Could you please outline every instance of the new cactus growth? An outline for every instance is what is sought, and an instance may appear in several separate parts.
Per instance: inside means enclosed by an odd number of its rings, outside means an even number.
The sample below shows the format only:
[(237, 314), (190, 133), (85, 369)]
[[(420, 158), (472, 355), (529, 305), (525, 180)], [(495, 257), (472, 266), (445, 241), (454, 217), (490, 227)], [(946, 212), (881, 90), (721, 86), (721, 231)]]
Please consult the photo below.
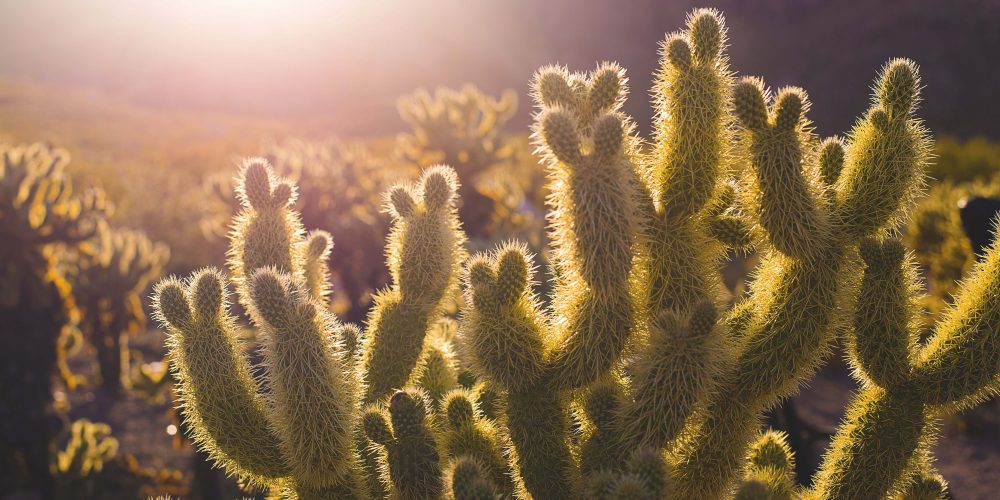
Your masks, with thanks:
[[(363, 334), (328, 314), (324, 267), (331, 236), (319, 232), (307, 237), (291, 204), (297, 190), (252, 159), (240, 176), (244, 207), (234, 230), (230, 264), (237, 292), (263, 336), (266, 393), (258, 384), (233, 332), (222, 273), (206, 269), (187, 281), (168, 280), (157, 288), (158, 314), (168, 328), (181, 399), (197, 440), (230, 472), (288, 496), (332, 498), (367, 496), (474, 499), (505, 495), (521, 498), (920, 498), (938, 496), (944, 487), (929, 464), (936, 416), (964, 408), (991, 394), (1000, 371), (1000, 248), (992, 248), (968, 279), (927, 346), (917, 344), (914, 274), (901, 244), (890, 238), (904, 219), (921, 184), (928, 151), (928, 137), (914, 113), (920, 85), (914, 63), (893, 59), (880, 74), (872, 107), (845, 138), (820, 141), (807, 120), (808, 98), (801, 88), (784, 88), (772, 95), (758, 78), (735, 79), (727, 64), (725, 23), (713, 9), (690, 14), (685, 30), (667, 37), (654, 89), (657, 116), (652, 144), (646, 149), (622, 107), (627, 93), (624, 69), (608, 63), (585, 75), (559, 67), (543, 67), (533, 81), (538, 110), (533, 136), (548, 172), (553, 289), (550, 308), (534, 292), (535, 270), (526, 246), (512, 241), (466, 260), (461, 276), (465, 294), (457, 336), (429, 334), (457, 285), (464, 240), (455, 214), (456, 174), (445, 167), (430, 167), (416, 185), (391, 188), (385, 199), (393, 220), (386, 251), (393, 285), (378, 295)], [(814, 373), (842, 330), (861, 386), (812, 490), (793, 484), (794, 459), (780, 433), (760, 433), (759, 417)], [(748, 295), (731, 308), (719, 275), (719, 262), (725, 250), (755, 248), (762, 256)]]

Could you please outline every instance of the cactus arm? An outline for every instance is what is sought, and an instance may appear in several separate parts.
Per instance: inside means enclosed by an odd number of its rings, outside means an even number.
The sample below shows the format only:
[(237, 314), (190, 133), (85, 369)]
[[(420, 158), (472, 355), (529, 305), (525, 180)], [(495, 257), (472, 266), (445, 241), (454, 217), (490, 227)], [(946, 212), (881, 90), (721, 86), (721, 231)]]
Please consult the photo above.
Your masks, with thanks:
[(601, 380), (591, 385), (582, 405), (587, 419), (581, 423), (583, 437), (579, 449), (580, 472), (584, 475), (590, 474), (603, 470), (617, 470), (628, 457), (627, 452), (632, 449), (623, 440), (617, 418), (622, 411), (622, 405), (625, 400), (622, 381), (609, 376), (607, 380)]
[(298, 216), (291, 208), (295, 200), (295, 190), (291, 184), (276, 177), (267, 161), (259, 158), (250, 158), (245, 161), (240, 173), (236, 190), (243, 208), (234, 220), (234, 226), (231, 233), (228, 264), (242, 304), (251, 310), (247, 281), (258, 269), (272, 268), (279, 272), (299, 276), (302, 272), (304, 231)]
[(705, 404), (710, 424), (701, 425), (693, 438), (685, 442), (679, 451), (679, 488), (692, 497), (719, 498), (725, 495), (734, 480), (750, 438), (747, 423), (779, 397), (793, 392), (801, 381), (813, 373), (834, 338), (833, 323), (844, 279), (840, 272), (847, 259), (847, 250), (834, 242), (827, 218), (817, 174), (811, 166), (812, 157), (805, 154), (812, 142), (802, 118), (805, 96), (797, 89), (783, 91), (769, 113), (762, 84), (758, 80), (744, 79), (734, 89), (734, 106), (750, 145), (754, 200), (750, 202), (768, 242), (774, 249), (767, 252), (751, 289), (749, 316), (741, 319), (743, 326), (734, 363), (720, 376), (718, 390)]
[(650, 323), (649, 347), (642, 352), (633, 367), (632, 387), (634, 403), (629, 406), (623, 420), (626, 437), (624, 441), (633, 446), (650, 446), (658, 449), (665, 447), (677, 437), (698, 403), (706, 398), (725, 362), (725, 344), (722, 331), (716, 327), (716, 312), (711, 302), (703, 301), (696, 308), (687, 324), (682, 324), (678, 317), (667, 310)]
[(568, 443), (569, 429), (564, 398), (551, 388), (540, 386), (526, 392), (509, 391), (506, 395), (507, 423), (514, 448), (517, 470), (528, 493), (535, 498), (573, 498), (577, 482), (574, 478), (576, 466)]
[(855, 366), (856, 372), (871, 382), (887, 389), (905, 383), (909, 377), (914, 341), (913, 335), (916, 312), (910, 297), (915, 296), (917, 287), (915, 272), (911, 263), (905, 262), (905, 250), (898, 240), (881, 241), (865, 239), (859, 247), (866, 266), (860, 287), (854, 318), (854, 325), (846, 340), (851, 363)]
[(251, 373), (250, 367), (236, 338), (235, 321), (225, 309), (223, 282), (217, 271), (209, 269), (196, 274), (187, 284), (172, 280), (162, 282), (157, 286), (155, 297), (156, 316), (167, 329), (171, 364), (179, 382), (177, 390), (183, 413), (193, 432), (193, 439), (230, 473), (259, 484), (266, 484), (289, 473), (290, 469), (281, 452), (280, 441), (268, 421), (266, 404)]
[(483, 470), (481, 465), (471, 456), (462, 456), (452, 462), (446, 475), (452, 479), (448, 482), (451, 488), (451, 492), (453, 500), (495, 500), (498, 496), (496, 486), (491, 482)]
[(521, 391), (528, 390), (540, 381), (544, 368), (544, 351), (548, 325), (537, 298), (528, 291), (533, 274), (525, 248), (518, 245), (508, 245), (497, 250), (494, 254), (474, 257), (467, 266), (466, 279), (466, 307), (463, 311), (462, 323), (460, 331), (465, 347), (478, 372), (488, 380), (497, 384), (506, 390)]
[(336, 328), (331, 317), (324, 315), (306, 290), (299, 288), (287, 277), (263, 268), (250, 277), (249, 288), (256, 317), (262, 318), (263, 350), (274, 406), (271, 417), (297, 484), (314, 488), (329, 487), (349, 477), (357, 469), (352, 445), (357, 411), (355, 382), (351, 372), (344, 366), (343, 355), (330, 343), (331, 331)]
[(912, 379), (915, 386), (921, 388), (922, 397), (930, 405), (961, 408), (981, 400), (996, 390), (1000, 369), (1000, 246), (994, 244), (987, 252), (984, 260), (975, 265), (969, 277), (964, 280), (954, 303), (944, 314), (927, 346), (921, 353), (913, 369)]
[(669, 220), (679, 221), (700, 211), (714, 193), (717, 181), (723, 170), (728, 137), (726, 129), (728, 103), (732, 77), (723, 51), (726, 43), (725, 28), (717, 12), (705, 9), (690, 14), (686, 32), (670, 35), (664, 43), (662, 63), (654, 84), (655, 105), (657, 109), (655, 138), (656, 150), (652, 159), (653, 185), (662, 214)]
[(873, 105), (852, 130), (849, 137), (851, 146), (847, 151), (836, 185), (836, 204), (837, 216), (842, 222), (844, 235), (854, 239), (875, 235), (880, 231), (896, 226), (905, 216), (922, 184), (923, 173), (929, 158), (930, 143), (926, 129), (913, 115), (919, 100), (920, 83), (916, 65), (911, 60), (897, 59), (888, 63), (883, 69), (877, 82)]
[(388, 395), (405, 384), (423, 349), (424, 339), (429, 326), (440, 314), (441, 302), (457, 285), (457, 270), (463, 255), (464, 237), (460, 230), (454, 206), (457, 180), (453, 171), (444, 167), (426, 169), (417, 187), (399, 186), (390, 191), (388, 204), (395, 221), (388, 239), (388, 261), (394, 285), (377, 296), (365, 336), (366, 345), (361, 360), (361, 371), (365, 389), (363, 402), (370, 403)]
[(839, 428), (824, 459), (817, 480), (817, 490), (823, 499), (849, 499), (871, 497), (880, 498), (887, 494), (902, 474), (919, 444), (926, 420), (924, 407), (916, 388), (895, 388), (890, 391), (873, 385), (862, 391), (852, 402), (845, 418), (846, 423)]
[(328, 261), (333, 245), (332, 238), (329, 233), (316, 229), (308, 234), (305, 245), (306, 249), (303, 270), (306, 288), (313, 298), (322, 302), (326, 301), (330, 291)]
[(514, 494), (513, 474), (509, 467), (504, 451), (507, 444), (492, 421), (482, 417), (471, 393), (464, 389), (456, 389), (447, 394), (442, 406), (447, 419), (446, 429), (444, 433), (444, 455), (456, 460), (466, 457), (475, 460), (484, 476), (490, 481), (492, 487), (508, 497)]
[(392, 425), (391, 438), (385, 431), (385, 422), (378, 423), (376, 418), (366, 417), (366, 429), (373, 441), (385, 448), (385, 466), (383, 470), (383, 480), (390, 485), (393, 496), (402, 500), (415, 500), (441, 497), (443, 490), (442, 469), (436, 443), (426, 418), (426, 398), (419, 390), (410, 389), (396, 392), (389, 400), (388, 411)]
[(564, 72), (552, 69), (544, 70), (535, 79), (541, 110), (537, 121), (535, 138), (544, 156), (551, 183), (550, 231), (554, 249), (553, 264), (561, 270), (554, 299), (556, 342), (547, 362), (553, 385), (564, 388), (581, 387), (597, 379), (617, 361), (633, 328), (634, 304), (628, 285), (633, 263), (632, 253), (638, 229), (636, 218), (624, 215), (637, 213), (639, 197), (631, 157), (631, 124), (617, 112), (625, 93), (624, 77), (619, 67), (609, 65), (598, 68), (587, 80), (585, 98), (577, 97), (573, 109), (545, 104), (570, 99), (566, 96), (545, 95), (553, 81), (564, 80), (558, 87), (564, 90), (570, 85)]
[(767, 95), (760, 79), (744, 78), (734, 88), (734, 106), (741, 123), (750, 136), (749, 154), (753, 168), (750, 183), (753, 195), (750, 200), (760, 225), (772, 247), (784, 254), (797, 259), (810, 260), (831, 244), (831, 226), (827, 214), (816, 195), (820, 190), (820, 182), (806, 155), (815, 138), (807, 131), (808, 124), (801, 118), (809, 106), (804, 91), (794, 88), (780, 90), (770, 114), (765, 106)]

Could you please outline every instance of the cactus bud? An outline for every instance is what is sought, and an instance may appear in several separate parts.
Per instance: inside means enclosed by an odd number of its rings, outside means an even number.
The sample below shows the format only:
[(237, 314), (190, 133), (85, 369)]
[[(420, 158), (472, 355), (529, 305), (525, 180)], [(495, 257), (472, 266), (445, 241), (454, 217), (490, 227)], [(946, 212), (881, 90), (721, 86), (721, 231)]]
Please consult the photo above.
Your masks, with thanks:
[(317, 260), (325, 259), (333, 247), (332, 238), (326, 231), (318, 230), (310, 232), (307, 244), (307, 258)]
[(691, 51), (688, 42), (684, 39), (683, 35), (677, 34), (672, 34), (666, 39), (664, 52), (669, 63), (681, 71), (686, 71), (691, 67), (692, 59)]
[(604, 64), (593, 73), (590, 80), (590, 90), (588, 96), (590, 113), (597, 114), (614, 110), (618, 107), (623, 88), (623, 70), (615, 64)]
[(282, 182), (275, 186), (272, 196), (271, 207), (281, 207), (290, 205), (294, 201), (295, 195), (294, 188), (287, 182)]
[(454, 391), (446, 397), (445, 408), (448, 418), (452, 425), (457, 428), (468, 424), (472, 422), (475, 416), (475, 408), (467, 393), (463, 391)]
[(221, 310), (223, 298), (223, 290), (221, 281), (217, 273), (209, 269), (204, 270), (194, 278), (194, 287), (193, 302), (194, 308), (200, 318), (211, 318), (217, 316)]
[(594, 126), (593, 141), (594, 154), (598, 162), (603, 162), (612, 161), (622, 150), (624, 134), (623, 125), (620, 117), (614, 114), (606, 114), (597, 120)]
[(794, 460), (791, 448), (788, 445), (786, 436), (783, 432), (773, 431), (769, 431), (761, 436), (751, 446), (749, 456), (751, 467), (760, 468), (771, 467), (784, 472), (791, 474), (794, 468)]
[(422, 180), (423, 192), (423, 200), (428, 211), (436, 211), (445, 208), (451, 204), (457, 187), (457, 177), (452, 169), (445, 167), (438, 166), (429, 168), (425, 172)]
[(393, 429), (396, 435), (402, 437), (416, 435), (422, 428), (423, 422), (426, 415), (426, 406), (423, 395), (412, 390), (402, 390), (396, 392), (390, 399), (389, 408)]
[(752, 131), (758, 131), (766, 127), (768, 115), (763, 86), (763, 82), (759, 78), (745, 77), (735, 85), (733, 95), (735, 111), (743, 126)]
[(254, 306), (264, 321), (276, 326), (282, 324), (288, 320), (289, 312), (293, 310), (284, 278), (272, 270), (268, 269), (261, 269), (255, 273), (251, 279), (250, 288), (251, 299)]
[(717, 318), (716, 308), (712, 302), (708, 300), (704, 300), (696, 304), (689, 321), (689, 333), (692, 338), (702, 338), (708, 336), (715, 326)]
[(179, 329), (185, 327), (191, 320), (191, 311), (181, 283), (175, 280), (171, 279), (162, 282), (158, 285), (154, 294), (154, 301), (156, 309), (160, 316), (168, 323)]
[(917, 65), (909, 59), (894, 59), (885, 66), (876, 88), (876, 97), (881, 105), (890, 111), (893, 116), (907, 116), (911, 111), (916, 101), (920, 86)]
[(843, 142), (840, 138), (832, 137), (823, 141), (820, 147), (819, 160), (821, 180), (828, 186), (834, 186), (843, 168), (845, 156), (845, 151)]
[(362, 420), (364, 430), (368, 438), (373, 442), (382, 445), (388, 444), (393, 438), (393, 434), (389, 427), (384, 411), (377, 408), (369, 408), (365, 413)]
[(879, 107), (873, 109), (869, 114), (869, 119), (874, 126), (880, 131), (885, 132), (889, 127), (889, 118), (888, 114), (884, 108)]
[(501, 305), (512, 305), (524, 292), (527, 285), (529, 267), (524, 247), (519, 245), (512, 245), (501, 251), (498, 262), (496, 277), (496, 295)]
[(541, 69), (535, 76), (535, 82), (534, 86), (541, 100), (545, 106), (554, 107), (572, 108), (575, 104), (576, 99), (573, 90), (567, 80), (566, 69), (559, 67), (554, 66)]
[(797, 126), (800, 120), (803, 110), (806, 106), (806, 99), (804, 91), (795, 87), (782, 89), (779, 93), (775, 105), (775, 126), (780, 130), (792, 131)]
[(496, 498), (495, 488), (486, 477), (482, 468), (475, 460), (468, 456), (458, 457), (452, 466), (452, 479), (451, 486), (455, 500), (491, 500)]
[(270, 166), (267, 161), (261, 158), (248, 158), (244, 163), (237, 188), (237, 192), (240, 193), (244, 206), (248, 206), (258, 210), (268, 207), (271, 203), (271, 177)]
[(652, 447), (642, 447), (634, 451), (627, 464), (627, 470), (636, 475), (641, 479), (651, 493), (650, 498), (664, 498), (668, 491), (669, 472), (668, 465), (659, 449)]
[(710, 9), (700, 9), (692, 14), (688, 23), (691, 39), (694, 46), (694, 55), (697, 62), (701, 64), (707, 64), (717, 58), (722, 48), (724, 36), (718, 12)]
[(396, 186), (390, 190), (389, 198), (393, 212), (398, 217), (406, 218), (411, 216), (415, 213), (416, 205), (408, 190), (404, 187), (400, 186)]

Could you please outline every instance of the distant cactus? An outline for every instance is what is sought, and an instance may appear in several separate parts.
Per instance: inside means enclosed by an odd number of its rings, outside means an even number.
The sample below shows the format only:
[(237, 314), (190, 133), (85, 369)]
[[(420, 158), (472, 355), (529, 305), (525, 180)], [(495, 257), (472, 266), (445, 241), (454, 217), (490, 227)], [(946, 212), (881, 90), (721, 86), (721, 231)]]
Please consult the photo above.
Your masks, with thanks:
[(168, 373), (168, 364), (166, 360), (147, 363), (141, 362), (135, 365), (131, 371), (130, 389), (154, 403), (161, 403), (164, 398), (163, 393), (164, 387), (168, 386), (170, 381)]
[(965, 184), (939, 183), (931, 188), (915, 208), (903, 238), (906, 245), (914, 251), (914, 256), (926, 281), (927, 294), (920, 298), (920, 304), (926, 311), (925, 328), (930, 329), (934, 322), (952, 301), (957, 292), (961, 279), (967, 275), (976, 259), (969, 237), (964, 233), (960, 210), (965, 199), (975, 196), (997, 197), (1000, 193), (1000, 183), (995, 182), (978, 182)]
[(105, 464), (115, 457), (118, 451), (119, 443), (111, 434), (111, 428), (105, 423), (95, 423), (85, 419), (72, 422), (70, 438), (64, 450), (59, 452), (52, 466), (54, 484), (55, 498), (69, 500), (77, 499), (84, 500), (94, 498), (97, 493), (93, 476), (101, 472)]
[[(457, 183), (453, 170), (428, 168), (417, 185), (392, 188), (385, 198), (394, 220), (386, 251), (393, 285), (378, 295), (363, 335), (328, 314), (321, 262), (331, 243), (327, 233), (305, 234), (292, 204), (297, 191), (258, 160), (246, 164), (238, 191), (245, 205), (235, 224), (229, 262), (239, 299), (262, 334), (265, 376), (258, 382), (234, 334), (224, 279), (218, 271), (204, 270), (186, 281), (166, 280), (157, 288), (157, 314), (168, 328), (180, 395), (197, 439), (229, 472), (291, 498), (377, 497), (478, 499), (510, 494), (519, 498), (651, 499), (656, 498), (935, 498), (946, 488), (930, 465), (936, 416), (970, 406), (990, 394), (1000, 373), (1000, 245), (973, 270), (927, 346), (916, 343), (914, 272), (894, 234), (911, 210), (928, 159), (930, 139), (914, 113), (920, 87), (916, 66), (908, 60), (891, 60), (879, 77), (872, 106), (846, 138), (819, 141), (807, 119), (808, 99), (801, 88), (785, 88), (772, 95), (759, 78), (734, 79), (725, 54), (726, 33), (721, 14), (704, 8), (690, 14), (685, 31), (667, 36), (654, 90), (657, 115), (651, 147), (643, 147), (630, 118), (621, 111), (627, 92), (624, 70), (609, 62), (586, 74), (546, 66), (532, 82), (538, 106), (533, 138), (548, 170), (553, 291), (548, 307), (536, 293), (534, 263), (525, 245), (512, 241), (466, 260), (462, 274), (465, 296), (456, 336), (439, 321), (443, 302), (455, 289), (464, 240), (454, 208)], [(850, 360), (863, 384), (811, 489), (793, 484), (794, 457), (780, 432), (760, 433), (759, 418), (813, 375), (844, 330)], [(718, 265), (727, 248), (755, 249), (762, 257), (748, 294), (730, 309)]]
[(0, 401), (0, 456), (0, 496), (25, 488), (51, 489), (49, 444), (59, 426), (51, 413), (51, 381), (58, 363), (57, 343), (61, 332), (77, 315), (70, 286), (58, 269), (58, 261), (62, 253), (94, 235), (105, 206), (102, 194), (94, 190), (75, 194), (64, 168), (70, 157), (65, 151), (38, 144), (27, 146), (0, 145), (0, 249)]
[(516, 111), (517, 95), (509, 89), (498, 98), (487, 96), (474, 86), (467, 85), (458, 90), (440, 88), (432, 95), (424, 89), (399, 100), (397, 107), (401, 116), (412, 128), (412, 133), (399, 135), (399, 150), (403, 158), (421, 167), (444, 163), (454, 168), (462, 183), (459, 194), (459, 214), (467, 232), (473, 237), (488, 236), (498, 201), (483, 193), (480, 187), (484, 174), (493, 167), (509, 165), (513, 158), (513, 149), (500, 130)]
[(169, 249), (162, 243), (153, 244), (142, 232), (112, 228), (102, 225), (97, 237), (64, 262), (65, 273), (72, 284), (74, 296), (81, 314), (80, 327), (85, 336), (96, 349), (101, 377), (101, 386), (116, 396), (130, 378), (128, 337), (137, 333), (145, 326), (146, 314), (143, 310), (140, 297), (152, 279), (159, 276), (169, 256)]

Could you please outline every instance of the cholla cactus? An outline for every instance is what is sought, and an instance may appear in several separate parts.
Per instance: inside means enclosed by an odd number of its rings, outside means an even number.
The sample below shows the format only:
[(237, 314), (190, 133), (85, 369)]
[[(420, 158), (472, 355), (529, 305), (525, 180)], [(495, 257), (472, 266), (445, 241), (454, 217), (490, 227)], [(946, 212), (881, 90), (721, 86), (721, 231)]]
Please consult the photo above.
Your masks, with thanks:
[[(424, 348), (424, 336), (441, 312), (441, 304), (455, 290), (463, 240), (454, 210), (455, 176), (443, 166), (426, 170), (417, 186), (396, 186), (387, 197), (387, 208), (394, 217), (387, 253), (394, 285), (380, 293), (364, 334), (351, 325), (342, 325), (327, 311), (326, 260), (332, 242), (326, 232), (304, 234), (297, 212), (292, 209), (296, 193), (292, 185), (274, 176), (266, 160), (248, 160), (237, 189), (244, 206), (233, 228), (230, 267), (239, 297), (261, 332), (269, 397), (264, 396), (236, 337), (235, 320), (228, 311), (226, 279), (216, 270), (206, 269), (183, 281), (170, 279), (158, 284), (155, 303), (159, 320), (169, 329), (170, 356), (178, 379), (178, 394), (196, 442), (229, 471), (248, 482), (305, 498), (367, 497), (361, 452), (354, 444), (365, 443), (361, 428), (360, 405), (380, 403), (396, 389), (405, 385)], [(402, 460), (412, 459), (410, 451), (405, 451)]]
[[(320, 142), (294, 141), (266, 146), (263, 154), (273, 166), (276, 173), (297, 183), (299, 190), (296, 206), (301, 215), (303, 226), (328, 231), (344, 241), (352, 241), (351, 245), (339, 245), (332, 250), (328, 260), (335, 288), (340, 291), (334, 298), (333, 309), (343, 312), (344, 319), (354, 322), (363, 321), (375, 291), (389, 282), (389, 274), (385, 270), (381, 248), (389, 229), (389, 218), (379, 212), (381, 194), (397, 179), (413, 173), (413, 168), (380, 159), (368, 150), (363, 143), (329, 140)], [(205, 179), (204, 186), (208, 211), (202, 221), (203, 229), (212, 239), (228, 234), (230, 219), (240, 208), (235, 196), (232, 174), (220, 172)]]
[(397, 107), (401, 116), (412, 128), (412, 134), (400, 134), (398, 141), (402, 157), (419, 166), (424, 167), (440, 163), (453, 167), (462, 183), (460, 193), (459, 214), (469, 234), (475, 236), (485, 236), (495, 214), (495, 206), (499, 200), (483, 194), (481, 175), (497, 165), (509, 165), (513, 159), (513, 149), (501, 132), (502, 127), (516, 113), (517, 95), (509, 89), (498, 98), (487, 96), (474, 86), (467, 85), (458, 91), (439, 87), (433, 96), (424, 89), (399, 100)]
[(119, 394), (130, 375), (128, 337), (144, 329), (146, 316), (139, 298), (153, 278), (159, 275), (169, 256), (169, 249), (164, 244), (151, 242), (142, 232), (123, 229), (112, 229), (104, 223), (93, 242), (82, 246), (79, 252), (64, 263), (65, 272), (73, 286), (73, 293), (81, 313), (80, 329), (96, 349), (101, 377), (101, 386), (113, 394)]
[[(912, 273), (900, 244), (889, 238), (905, 218), (921, 185), (929, 140), (914, 112), (920, 84), (913, 62), (892, 60), (879, 77), (874, 104), (845, 139), (818, 140), (805, 117), (809, 102), (801, 88), (781, 89), (773, 98), (759, 79), (734, 80), (725, 57), (726, 29), (717, 11), (692, 12), (685, 31), (668, 36), (656, 82), (655, 144), (642, 149), (631, 120), (620, 111), (626, 96), (625, 71), (610, 63), (584, 75), (558, 67), (542, 68), (533, 82), (539, 109), (534, 137), (548, 169), (553, 282), (550, 308), (534, 292), (534, 262), (523, 244), (510, 242), (469, 259), (464, 267), (465, 298), (454, 353), (446, 334), (426, 339), (453, 288), (463, 240), (453, 207), (456, 183), (450, 169), (431, 168), (416, 187), (396, 187), (386, 196), (394, 221), (387, 254), (394, 285), (379, 295), (356, 354), (358, 331), (327, 315), (322, 262), (331, 242), (324, 232), (306, 237), (291, 204), (296, 191), (254, 161), (244, 170), (240, 191), (245, 207), (235, 226), (230, 266), (239, 296), (262, 331), (268, 396), (258, 387), (226, 312), (224, 280), (217, 271), (203, 271), (187, 282), (167, 281), (157, 289), (158, 313), (168, 326), (185, 410), (200, 443), (233, 474), (307, 499), (364, 496), (482, 498), (510, 494), (520, 498), (852, 498), (939, 494), (944, 487), (929, 463), (935, 415), (963, 408), (990, 394), (1000, 374), (1000, 247), (994, 248), (972, 274), (926, 348), (915, 343)], [(793, 458), (780, 433), (759, 433), (759, 417), (812, 375), (843, 330), (863, 388), (837, 436), (814, 489), (799, 489), (792, 481)], [(725, 249), (752, 247), (763, 255), (748, 295), (730, 309), (717, 267)], [(852, 271), (863, 259), (865, 275)]]
[(65, 449), (59, 452), (52, 466), (54, 481), (55, 498), (71, 500), (94, 498), (96, 493), (92, 475), (100, 473), (104, 465), (116, 456), (119, 443), (111, 434), (111, 428), (107, 424), (91, 422), (85, 418), (72, 422), (69, 440)]
[(69, 179), (63, 170), (70, 157), (65, 151), (38, 144), (27, 146), (0, 145), (0, 239), (3, 243), (0, 247), (0, 398), (5, 402), (0, 407), (0, 461), (5, 472), (0, 478), (0, 495), (24, 488), (50, 488), (49, 465), (49, 443), (57, 426), (51, 423), (51, 380), (57, 365), (57, 342), (61, 332), (77, 315), (69, 284), (59, 272), (58, 259), (63, 249), (71, 249), (94, 234), (96, 222), (104, 210), (103, 198), (99, 192), (74, 193)]

